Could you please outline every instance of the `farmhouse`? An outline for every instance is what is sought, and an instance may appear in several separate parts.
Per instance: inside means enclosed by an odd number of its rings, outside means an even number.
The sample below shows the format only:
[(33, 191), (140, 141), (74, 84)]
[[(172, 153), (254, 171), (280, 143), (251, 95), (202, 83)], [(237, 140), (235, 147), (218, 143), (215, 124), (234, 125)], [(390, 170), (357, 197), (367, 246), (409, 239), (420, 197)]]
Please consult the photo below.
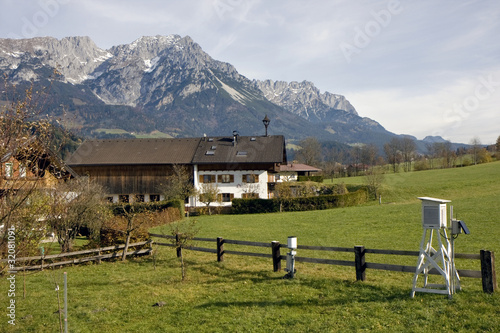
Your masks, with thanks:
[(42, 144), (36, 143), (34, 139), (17, 148), (11, 148), (0, 157), (0, 198), (10, 193), (15, 193), (23, 189), (32, 189), (36, 186), (38, 188), (52, 188), (57, 182), (66, 180), (77, 176), (77, 174), (69, 167), (53, 152)]
[[(220, 205), (231, 205), (232, 198), (269, 198), (273, 196), (274, 187), (281, 165), (287, 163), (284, 137), (280, 135), (274, 136), (239, 136), (235, 132), (233, 136), (219, 137), (146, 139), (86, 140), (66, 162), (74, 170), (80, 175), (87, 175), (105, 188), (107, 199), (112, 202), (145, 202), (163, 200), (161, 186), (172, 173), (175, 166), (184, 166), (192, 175), (192, 181), (197, 191), (202, 191), (208, 187), (216, 187), (219, 192)], [(187, 204), (192, 207), (204, 205), (194, 196), (189, 198)]]

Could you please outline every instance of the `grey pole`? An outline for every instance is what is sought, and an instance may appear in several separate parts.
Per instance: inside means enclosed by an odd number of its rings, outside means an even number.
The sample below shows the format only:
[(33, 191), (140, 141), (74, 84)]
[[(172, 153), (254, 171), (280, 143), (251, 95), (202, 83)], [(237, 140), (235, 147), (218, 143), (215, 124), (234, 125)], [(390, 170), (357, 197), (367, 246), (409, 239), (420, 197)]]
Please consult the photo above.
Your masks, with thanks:
[(67, 296), (67, 272), (64, 272), (64, 317), (64, 327), (65, 333), (68, 333), (68, 315)]

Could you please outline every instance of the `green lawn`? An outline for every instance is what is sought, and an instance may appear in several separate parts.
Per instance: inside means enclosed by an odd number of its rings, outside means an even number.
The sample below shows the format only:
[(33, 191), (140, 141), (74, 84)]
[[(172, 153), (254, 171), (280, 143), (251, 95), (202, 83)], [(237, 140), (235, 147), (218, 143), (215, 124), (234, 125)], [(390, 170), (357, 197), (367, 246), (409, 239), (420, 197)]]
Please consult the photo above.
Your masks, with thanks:
[[(63, 268), (68, 272), (69, 328), (71, 332), (237, 332), (354, 332), (361, 331), (396, 332), (498, 332), (500, 325), (500, 298), (498, 293), (491, 295), (483, 293), (480, 279), (462, 278), (462, 290), (450, 300), (444, 296), (418, 293), (414, 299), (410, 298), (413, 274), (370, 270), (366, 272), (366, 282), (356, 282), (353, 267), (298, 263), (296, 278), (292, 280), (282, 279), (284, 272), (273, 272), (270, 259), (226, 255), (224, 263), (217, 263), (215, 254), (185, 251), (187, 266), (187, 280), (183, 282), (178, 261), (172, 248), (157, 247), (155, 259), (148, 257), (121, 262), (85, 265)], [(422, 234), (419, 196), (429, 196), (452, 200), (456, 215), (467, 223), (472, 234), (459, 236), (456, 242), (457, 252), (478, 254), (480, 249), (499, 251), (500, 161), (471, 167), (387, 175), (382, 194), (383, 204), (371, 202), (363, 206), (319, 211), (252, 215), (201, 216), (197, 218), (200, 231), (196, 236), (268, 242), (275, 240), (285, 243), (288, 235), (298, 236), (298, 244), (349, 247), (362, 244), (367, 248), (409, 250), (417, 251)], [(62, 285), (63, 270), (50, 270), (26, 275), (27, 297), (23, 298), (23, 275), (18, 273), (16, 285), (16, 327), (8, 326), (6, 315), (0, 325), (0, 332), (57, 332), (58, 324), (56, 282)], [(417, 258), (407, 257), (367, 255), (367, 261), (411, 265), (415, 265)], [(297, 255), (352, 260), (351, 254), (299, 250)], [(5, 312), (8, 301), (6, 276), (0, 279), (0, 303)], [(268, 248), (247, 248), (226, 244), (224, 249), (269, 252)], [(458, 268), (479, 269), (479, 262), (457, 261)], [(346, 178), (345, 183), (362, 183), (362, 178)], [(167, 303), (162, 307), (152, 307), (159, 300)], [(215, 246), (211, 243), (198, 242), (200, 246)]]

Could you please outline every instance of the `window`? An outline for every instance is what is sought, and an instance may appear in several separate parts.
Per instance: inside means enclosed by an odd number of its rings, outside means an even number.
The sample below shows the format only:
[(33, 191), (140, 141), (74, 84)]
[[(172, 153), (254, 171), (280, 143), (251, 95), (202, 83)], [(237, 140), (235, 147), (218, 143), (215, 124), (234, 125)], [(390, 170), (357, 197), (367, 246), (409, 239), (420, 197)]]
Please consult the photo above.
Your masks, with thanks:
[(106, 198), (107, 202), (112, 203), (113, 203), (113, 197), (111, 196), (107, 197)]
[(26, 176), (26, 167), (24, 165), (20, 165), (19, 168), (19, 175), (21, 178), (25, 178)]
[(149, 197), (149, 201), (152, 202), (156, 202), (160, 201), (160, 195), (156, 194), (151, 194)]
[(129, 195), (119, 195), (119, 202), (122, 203), (129, 203)]
[(220, 193), (222, 194), (218, 194), (218, 200), (222, 202), (231, 202), (234, 197), (234, 194), (232, 193)]
[(255, 199), (259, 198), (259, 194), (257, 193), (243, 193), (242, 196), (243, 199)]
[(199, 178), (199, 182), (202, 183), (215, 183), (216, 181), (216, 179), (215, 175), (200, 175)]
[(13, 163), (5, 163), (5, 177), (12, 177), (13, 175)]
[(258, 183), (259, 181), (259, 176), (254, 174), (246, 174), (242, 175), (242, 182), (245, 183)]
[(145, 198), (144, 195), (140, 194), (136, 195), (135, 196), (134, 201), (137, 202), (145, 202)]
[(233, 183), (234, 181), (234, 175), (228, 174), (221, 174), (223, 175), (218, 175), (218, 183)]
[(247, 156), (247, 152), (245, 151), (239, 151), (235, 154), (238, 156)]

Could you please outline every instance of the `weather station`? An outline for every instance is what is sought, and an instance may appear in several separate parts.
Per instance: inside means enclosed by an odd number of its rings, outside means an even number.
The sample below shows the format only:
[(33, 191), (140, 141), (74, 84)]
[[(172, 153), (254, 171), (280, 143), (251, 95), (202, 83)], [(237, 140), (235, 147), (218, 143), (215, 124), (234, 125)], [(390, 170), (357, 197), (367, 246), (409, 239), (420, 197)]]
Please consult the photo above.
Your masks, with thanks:
[[(448, 229), (447, 204), (452, 201), (428, 197), (419, 197), (422, 205), (422, 221), (423, 233), (416, 270), (413, 280), (413, 284), (411, 297), (414, 297), (416, 292), (420, 292), (433, 293), (447, 295), (450, 299), (456, 291), (461, 289), (460, 284), (460, 277), (455, 267), (454, 258), (454, 241), (460, 233), (468, 234), (470, 233), (464, 221), (457, 220), (453, 218), (453, 206), (450, 207), (450, 219), (451, 225), (450, 229), (451, 237), (448, 237), (447, 232)], [(430, 283), (429, 274), (441, 276), (439, 278), (443, 283)], [(423, 285), (419, 286), (418, 281), (419, 275), (423, 275)]]

